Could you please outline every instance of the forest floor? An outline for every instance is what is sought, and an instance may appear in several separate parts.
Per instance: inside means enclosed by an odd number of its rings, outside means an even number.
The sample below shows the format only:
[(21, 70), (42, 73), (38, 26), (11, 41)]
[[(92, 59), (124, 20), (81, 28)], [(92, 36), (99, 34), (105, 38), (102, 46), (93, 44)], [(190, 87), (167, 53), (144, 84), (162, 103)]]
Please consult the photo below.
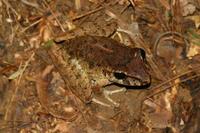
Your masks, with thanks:
[[(200, 133), (200, 42), (200, 0), (172, 0), (169, 2), (166, 0), (1, 0), (0, 3), (0, 133), (111, 133)], [(108, 107), (101, 104), (82, 102), (79, 97), (70, 87), (70, 83), (63, 76), (64, 71), (58, 63), (62, 61), (61, 56), (55, 42), (61, 42), (79, 36), (90, 36), (102, 36), (114, 39), (129, 47), (139, 47), (145, 50), (147, 61), (150, 67), (151, 84), (148, 88), (140, 89), (129, 89), (125, 92), (118, 93), (112, 96), (113, 99), (120, 103), (119, 107)], [(107, 89), (120, 89), (120, 86), (112, 85)], [(103, 98), (100, 93), (98, 98)], [(46, 49), (44, 51), (40, 50), (42, 48)]]

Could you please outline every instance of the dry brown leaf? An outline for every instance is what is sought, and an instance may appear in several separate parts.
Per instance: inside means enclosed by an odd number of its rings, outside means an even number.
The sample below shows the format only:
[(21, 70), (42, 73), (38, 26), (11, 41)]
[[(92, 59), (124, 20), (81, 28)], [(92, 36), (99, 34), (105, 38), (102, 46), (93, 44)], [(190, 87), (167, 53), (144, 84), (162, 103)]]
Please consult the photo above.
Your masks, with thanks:
[(151, 126), (154, 128), (164, 128), (168, 127), (171, 123), (171, 120), (173, 115), (172, 111), (171, 104), (170, 102), (173, 97), (172, 98), (171, 93), (167, 92), (164, 96), (159, 99), (155, 100), (157, 101), (148, 100), (150, 99), (144, 101), (144, 103), (155, 111), (148, 113), (148, 116), (151, 122)]
[(200, 47), (196, 45), (191, 45), (189, 50), (187, 54), (187, 57), (190, 58), (191, 58), (196, 55), (200, 53)]
[[(61, 78), (61, 77), (54, 73), (53, 76), (56, 76), (53, 78), (53, 82), (51, 79), (51, 82), (46, 80), (48, 75), (53, 73), (52, 71), (54, 67), (53, 65), (49, 65), (41, 72), (43, 73), (38, 74), (37, 78), (36, 83), (37, 94), (40, 102), (43, 108), (45, 109), (46, 113), (47, 113), (57, 118), (65, 120), (69, 120), (74, 119), (77, 115), (77, 110), (74, 109), (71, 104), (74, 104), (68, 101), (68, 96), (65, 96), (66, 100), (65, 100), (67, 104), (69, 103), (69, 104), (71, 105), (66, 105), (64, 104), (63, 100), (52, 100), (52, 97), (50, 97), (54, 95), (49, 95), (48, 91), (48, 87), (51, 86), (52, 86), (52, 81), (53, 83), (57, 89), (57, 93), (64, 94), (64, 95), (67, 93), (63, 92), (65, 93), (61, 93), (66, 90), (62, 89), (64, 88), (60, 88), (60, 86), (55, 85), (58, 84), (60, 85), (60, 83), (56, 83), (62, 81)], [(70, 101), (74, 98), (70, 97)], [(60, 80), (60, 81), (57, 80), (61, 79)], [(60, 92), (58, 92), (59, 90)]]
[(196, 15), (192, 16), (188, 16), (187, 18), (193, 21), (194, 21), (196, 29), (198, 29), (200, 25), (200, 16), (199, 15)]
[(187, 55), (188, 58), (191, 58), (196, 55), (200, 53), (200, 42), (199, 44), (200, 40), (200, 33), (197, 31), (199, 30), (195, 31), (190, 31), (189, 34), (190, 47), (188, 52)]
[(182, 14), (183, 16), (187, 16), (193, 14), (194, 13), (196, 9), (195, 5), (191, 4), (189, 0), (180, 0), (180, 4), (182, 8)]

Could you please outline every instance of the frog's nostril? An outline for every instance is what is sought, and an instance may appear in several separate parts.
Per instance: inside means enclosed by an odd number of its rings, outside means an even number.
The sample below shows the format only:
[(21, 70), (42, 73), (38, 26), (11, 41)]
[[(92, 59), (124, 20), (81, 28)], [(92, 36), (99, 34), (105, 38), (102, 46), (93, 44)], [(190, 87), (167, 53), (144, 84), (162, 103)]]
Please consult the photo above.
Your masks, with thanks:
[(151, 77), (150, 76), (146, 76), (147, 77), (144, 77), (142, 82), (144, 83), (142, 84), (150, 84), (151, 80)]

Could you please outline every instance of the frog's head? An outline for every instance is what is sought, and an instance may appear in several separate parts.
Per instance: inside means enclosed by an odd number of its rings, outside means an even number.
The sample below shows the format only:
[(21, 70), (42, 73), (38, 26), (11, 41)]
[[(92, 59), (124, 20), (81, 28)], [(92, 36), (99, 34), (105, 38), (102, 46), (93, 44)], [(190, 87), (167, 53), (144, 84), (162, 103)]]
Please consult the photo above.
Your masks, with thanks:
[(132, 53), (131, 58), (124, 66), (120, 67), (119, 68), (118, 70), (113, 72), (113, 77), (112, 82), (125, 86), (145, 86), (150, 84), (151, 80), (151, 78), (149, 72), (149, 68), (148, 64), (146, 60), (145, 51), (140, 48), (134, 48)]

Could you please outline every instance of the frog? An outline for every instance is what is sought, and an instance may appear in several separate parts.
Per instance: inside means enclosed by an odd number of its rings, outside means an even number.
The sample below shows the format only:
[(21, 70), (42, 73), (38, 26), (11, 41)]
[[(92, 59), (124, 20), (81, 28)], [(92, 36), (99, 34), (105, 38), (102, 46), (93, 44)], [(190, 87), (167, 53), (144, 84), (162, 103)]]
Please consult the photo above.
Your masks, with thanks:
[[(60, 44), (65, 56), (66, 66), (66, 72), (68, 73), (69, 83), (73, 88), (82, 89), (81, 94), (87, 94), (85, 99), (91, 99), (88, 101), (92, 101), (98, 103), (103, 103), (96, 99), (93, 94), (102, 90), (105, 97), (109, 102), (115, 106), (119, 106), (119, 104), (109, 97), (113, 94), (122, 91), (127, 91), (123, 88), (132, 88), (137, 87), (146, 86), (150, 85), (151, 81), (151, 77), (149, 73), (149, 65), (147, 62), (145, 52), (142, 48), (133, 48), (125, 45), (115, 40), (108, 37), (100, 36), (92, 36), (89, 35), (85, 36), (81, 36), (69, 39), (64, 41)], [(105, 89), (105, 86), (113, 85), (112, 84), (123, 87), (119, 90), (110, 91)], [(107, 106), (110, 106), (110, 104), (103, 104)], [(90, 94), (88, 96), (88, 89)]]

